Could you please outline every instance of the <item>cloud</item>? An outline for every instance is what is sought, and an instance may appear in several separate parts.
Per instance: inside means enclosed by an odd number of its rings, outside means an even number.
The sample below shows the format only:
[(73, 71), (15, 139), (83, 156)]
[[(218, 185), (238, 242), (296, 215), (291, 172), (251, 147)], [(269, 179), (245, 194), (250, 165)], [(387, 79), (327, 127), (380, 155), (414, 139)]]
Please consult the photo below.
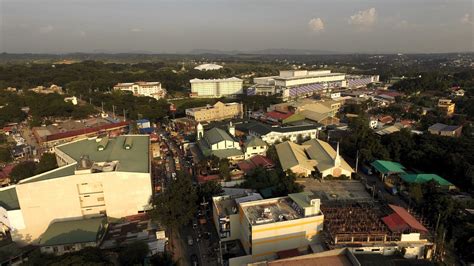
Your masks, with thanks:
[(370, 28), (374, 25), (377, 20), (377, 13), (375, 8), (371, 8), (369, 9), (360, 11), (353, 15), (348, 19), (348, 23), (355, 26), (360, 29), (366, 29)]
[(80, 32), (79, 30), (79, 35), (82, 37), (86, 37), (86, 32), (82, 30)]
[(47, 26), (40, 27), (39, 30), (40, 33), (45, 34), (52, 32), (54, 29), (55, 28), (51, 25), (47, 25)]
[(473, 24), (472, 18), (471, 17), (469, 13), (467, 13), (460, 19), (462, 20), (460, 20), (462, 24)]
[(140, 28), (133, 28), (129, 30), (132, 32), (141, 32), (144, 30)]
[(315, 32), (319, 32), (324, 31), (325, 27), (325, 25), (322, 19), (320, 18), (312, 18), (309, 22), (308, 24), (311, 30)]

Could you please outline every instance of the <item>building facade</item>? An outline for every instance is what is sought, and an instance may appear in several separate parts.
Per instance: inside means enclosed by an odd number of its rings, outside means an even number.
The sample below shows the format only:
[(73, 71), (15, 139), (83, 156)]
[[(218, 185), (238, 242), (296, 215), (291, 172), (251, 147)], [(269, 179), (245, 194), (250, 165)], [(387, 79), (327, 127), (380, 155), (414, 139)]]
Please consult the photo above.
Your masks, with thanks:
[(258, 137), (270, 145), (275, 143), (284, 141), (289, 140), (294, 142), (304, 140), (316, 138), (319, 127), (314, 125), (291, 126), (285, 127), (274, 127), (260, 123), (259, 123), (247, 129), (249, 130), (249, 135)]
[(243, 80), (235, 77), (224, 79), (197, 79), (197, 78), (190, 80), (191, 88), (191, 92), (190, 96), (200, 98), (218, 98), (228, 96), (233, 96), (243, 94)]
[(165, 97), (167, 93), (165, 89), (163, 89), (160, 82), (135, 82), (131, 83), (119, 83), (114, 86), (114, 90), (127, 91), (129, 91), (133, 93), (133, 95), (138, 96), (144, 96), (151, 97), (157, 99), (161, 99)]
[(226, 120), (224, 119), (241, 118), (243, 115), (243, 104), (234, 102), (232, 103), (223, 103), (219, 101), (215, 104), (213, 106), (209, 106), (193, 108), (186, 109), (185, 112), (187, 117), (192, 119), (199, 123), (204, 123), (208, 122)]
[(7, 216), (11, 225), (11, 229), (16, 240), (30, 242), (37, 241), (39, 237), (53, 221), (91, 217), (101, 215), (118, 218), (143, 212), (149, 209), (149, 200), (152, 195), (152, 188), (150, 170), (149, 137), (141, 135), (128, 135), (115, 138), (85, 139), (57, 146), (54, 148), (58, 165), (56, 169), (22, 180), (18, 184), (4, 188), (0, 190), (0, 203), (7, 211)]
[[(230, 230), (230, 237), (220, 238), (224, 240), (238, 239), (241, 243), (247, 255), (234, 258), (229, 260), (229, 265), (240, 265), (276, 257), (277, 252), (292, 249), (307, 250), (310, 244), (320, 243), (321, 239), (320, 234), (323, 229), (323, 224), (324, 216), (320, 209), (320, 200), (313, 197), (312, 193), (303, 192), (299, 193), (290, 194), (286, 197), (258, 200), (246, 200), (240, 201), (236, 199), (232, 209), (230, 217), (218, 210), (223, 209), (216, 206), (216, 217), (213, 218), (218, 221), (219, 226), (222, 221), (218, 219), (229, 217), (230, 225), (226, 229)], [(219, 205), (219, 202), (214, 202), (214, 206)], [(218, 233), (223, 231), (218, 227)]]
[(437, 107), (442, 110), (446, 115), (447, 116), (451, 116), (454, 114), (455, 110), (455, 103), (451, 102), (453, 101), (449, 99), (439, 99)]

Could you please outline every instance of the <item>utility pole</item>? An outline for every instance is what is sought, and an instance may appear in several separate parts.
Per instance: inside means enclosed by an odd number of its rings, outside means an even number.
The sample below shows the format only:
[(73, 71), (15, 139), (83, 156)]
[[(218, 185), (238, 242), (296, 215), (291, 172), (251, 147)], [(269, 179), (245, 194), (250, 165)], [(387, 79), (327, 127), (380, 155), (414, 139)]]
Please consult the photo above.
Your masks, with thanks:
[(124, 108), (123, 111), (124, 121), (126, 121), (126, 113)]
[(355, 169), (356, 167), (355, 171), (357, 175), (358, 172), (358, 168), (359, 154), (359, 150), (357, 150), (356, 157), (356, 164)]
[(113, 118), (115, 119), (116, 118), (115, 113), (115, 107), (116, 106), (112, 105), (113, 113)]

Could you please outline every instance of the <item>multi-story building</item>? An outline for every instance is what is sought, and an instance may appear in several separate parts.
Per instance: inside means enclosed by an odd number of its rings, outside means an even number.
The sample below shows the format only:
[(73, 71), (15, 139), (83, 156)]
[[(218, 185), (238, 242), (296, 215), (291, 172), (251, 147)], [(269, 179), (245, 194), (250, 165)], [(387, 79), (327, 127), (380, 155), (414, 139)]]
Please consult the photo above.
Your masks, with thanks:
[(199, 123), (203, 123), (207, 122), (218, 121), (235, 118), (241, 118), (243, 114), (243, 104), (234, 102), (232, 103), (223, 103), (219, 101), (215, 104), (211, 106), (210, 105), (203, 107), (190, 108), (185, 110), (186, 116), (194, 120)]
[(342, 73), (333, 73), (329, 70), (283, 70), (285, 71), (280, 71), (279, 76), (271, 76), (254, 78), (254, 83), (258, 86), (273, 86), (276, 88), (276, 92), (282, 92), (283, 99), (287, 99), (299, 97), (304, 97), (315, 94), (322, 94), (328, 92), (331, 88), (344, 87), (360, 87), (379, 80), (379, 76), (353, 76)]
[(133, 93), (133, 95), (138, 96), (144, 96), (151, 97), (157, 99), (161, 99), (165, 97), (167, 93), (165, 89), (163, 89), (160, 82), (143, 82), (139, 81), (141, 82), (125, 83), (119, 83), (114, 86), (114, 90), (129, 91)]
[(451, 99), (439, 99), (437, 107), (442, 110), (446, 115), (447, 116), (451, 116), (454, 114), (455, 110), (455, 103), (453, 103)]
[(197, 79), (197, 78), (190, 80), (191, 86), (191, 97), (212, 98), (218, 98), (228, 96), (233, 96), (243, 94), (243, 80), (235, 77), (224, 79)]
[(291, 194), (286, 197), (256, 200), (248, 197), (255, 197), (251, 196), (236, 199), (217, 197), (213, 198), (214, 220), (221, 239), (225, 241), (239, 239), (247, 255), (229, 259), (229, 265), (239, 265), (276, 257), (277, 252), (291, 249), (306, 250), (312, 244), (320, 243), (321, 239), (319, 234), (323, 229), (324, 216), (320, 209), (320, 200), (313, 197), (312, 193), (304, 192)]
[(64, 220), (80, 219), (102, 215), (118, 218), (143, 212), (149, 209), (149, 200), (152, 195), (152, 188), (150, 170), (150, 141), (148, 136), (140, 135), (127, 135), (114, 138), (96, 138), (79, 140), (54, 147), (58, 167), (50, 171), (22, 180), (17, 184), (0, 189), (0, 204), (5, 211), (4, 215), (9, 222), (11, 233), (15, 240), (30, 242), (36, 241), (52, 222)]

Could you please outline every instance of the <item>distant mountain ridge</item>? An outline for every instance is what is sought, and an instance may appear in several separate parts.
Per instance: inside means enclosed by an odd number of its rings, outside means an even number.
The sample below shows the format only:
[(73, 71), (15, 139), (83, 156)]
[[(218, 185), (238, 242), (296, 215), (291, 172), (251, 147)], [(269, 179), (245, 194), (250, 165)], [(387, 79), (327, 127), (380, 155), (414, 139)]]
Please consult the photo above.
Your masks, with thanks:
[(323, 50), (301, 49), (296, 49), (274, 48), (258, 50), (247, 51), (231, 50), (230, 51), (211, 49), (195, 49), (190, 51), (189, 54), (195, 54), (193, 55), (204, 54), (218, 54), (233, 55), (241, 54), (264, 55), (306, 55), (304, 54), (311, 55), (336, 54), (343, 54), (340, 52), (329, 51)]

